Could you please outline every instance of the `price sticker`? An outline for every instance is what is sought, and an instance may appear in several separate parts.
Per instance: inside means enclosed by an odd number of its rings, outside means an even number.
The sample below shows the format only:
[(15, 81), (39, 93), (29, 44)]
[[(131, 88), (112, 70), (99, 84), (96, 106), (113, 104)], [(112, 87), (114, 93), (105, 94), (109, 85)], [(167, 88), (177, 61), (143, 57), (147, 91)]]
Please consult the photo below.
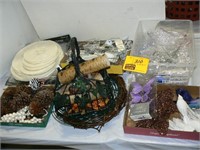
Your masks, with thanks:
[(125, 62), (123, 66), (123, 70), (135, 72), (146, 74), (147, 70), (148, 70), (149, 60), (148, 58), (141, 57), (131, 56), (127, 56), (125, 60)]

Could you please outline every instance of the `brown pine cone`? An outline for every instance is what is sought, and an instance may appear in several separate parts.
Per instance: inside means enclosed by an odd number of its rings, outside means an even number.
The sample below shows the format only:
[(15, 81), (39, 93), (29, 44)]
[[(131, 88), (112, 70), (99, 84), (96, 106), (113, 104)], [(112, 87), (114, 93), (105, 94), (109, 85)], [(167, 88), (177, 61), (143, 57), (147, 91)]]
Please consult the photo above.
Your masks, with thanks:
[(29, 105), (31, 101), (31, 95), (25, 92), (26, 91), (21, 91), (20, 93), (16, 93), (13, 98), (11, 107), (15, 110), (17, 111), (23, 108), (24, 108), (24, 107)]
[(16, 91), (15, 87), (10, 87), (6, 88), (1, 97), (0, 103), (1, 107), (1, 116), (5, 115), (6, 114), (14, 112), (16, 110), (13, 110), (11, 106), (10, 106), (13, 99), (13, 97), (16, 92)]
[(42, 106), (36, 101), (32, 101), (29, 106), (29, 112), (34, 115), (37, 116), (46, 114), (45, 113), (45, 112)]
[(46, 112), (43, 110), (45, 109), (47, 110), (49, 106), (52, 102), (54, 97), (53, 88), (41, 88), (41, 90), (40, 90), (36, 93), (32, 99), (32, 101), (29, 106), (29, 109), (30, 113), (34, 114), (36, 116), (40, 115), (44, 115)]
[(16, 93), (19, 93), (24, 92), (28, 94), (31, 94), (32, 92), (31, 88), (25, 85), (20, 85), (16, 86)]
[(32, 100), (33, 101), (38, 101), (36, 102), (40, 103), (41, 106), (44, 107), (48, 106), (52, 103), (54, 95), (53, 91), (47, 89), (43, 89), (43, 90), (37, 92), (34, 96)]

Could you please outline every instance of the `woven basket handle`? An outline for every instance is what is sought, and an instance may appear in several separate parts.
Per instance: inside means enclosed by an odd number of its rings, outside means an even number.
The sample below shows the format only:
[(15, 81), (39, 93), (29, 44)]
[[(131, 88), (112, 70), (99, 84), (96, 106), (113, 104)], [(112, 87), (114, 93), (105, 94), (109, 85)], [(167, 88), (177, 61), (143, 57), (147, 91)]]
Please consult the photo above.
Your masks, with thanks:
[(72, 61), (74, 65), (77, 77), (78, 76), (80, 76), (81, 75), (80, 70), (79, 63), (84, 61), (80, 56), (80, 51), (77, 40), (74, 36), (71, 40), (70, 45), (72, 51), (71, 55)]
[(71, 40), (71, 45), (72, 43), (74, 48), (75, 47), (76, 58), (80, 64), (81, 63), (85, 61), (85, 60), (82, 59), (80, 55), (80, 51), (76, 37), (73, 37)]

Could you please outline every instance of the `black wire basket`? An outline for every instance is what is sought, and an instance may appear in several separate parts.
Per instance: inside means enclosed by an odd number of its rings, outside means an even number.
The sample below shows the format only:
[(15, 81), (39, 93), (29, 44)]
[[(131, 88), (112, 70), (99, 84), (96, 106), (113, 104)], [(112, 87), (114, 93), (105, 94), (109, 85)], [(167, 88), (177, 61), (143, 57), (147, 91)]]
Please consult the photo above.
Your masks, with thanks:
[(72, 53), (71, 52), (72, 61), (68, 66), (62, 69), (67, 69), (70, 65), (74, 65), (76, 73), (75, 78), (69, 83), (60, 84), (58, 77), (56, 81), (54, 102), (55, 110), (53, 113), (54, 118), (61, 123), (70, 125), (76, 128), (86, 129), (91, 128), (98, 129), (96, 130), (100, 131), (103, 125), (117, 115), (125, 105), (127, 101), (127, 92), (125, 84), (123, 78), (119, 76), (115, 75), (108, 75), (106, 69), (103, 69), (98, 72), (102, 75), (103, 80), (94, 79), (84, 75), (80, 72), (79, 63), (84, 62), (84, 60), (80, 57), (80, 53), (78, 45), (76, 38), (72, 38), (70, 42)]

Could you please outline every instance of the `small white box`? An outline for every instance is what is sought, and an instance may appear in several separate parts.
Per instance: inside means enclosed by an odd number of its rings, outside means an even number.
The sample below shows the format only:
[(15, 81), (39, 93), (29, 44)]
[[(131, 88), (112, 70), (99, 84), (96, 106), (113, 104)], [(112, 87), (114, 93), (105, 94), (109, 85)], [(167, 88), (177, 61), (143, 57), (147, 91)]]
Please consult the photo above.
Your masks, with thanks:
[(153, 101), (149, 101), (144, 103), (140, 103), (134, 104), (134, 105), (130, 107), (130, 118), (135, 121), (143, 120), (148, 119), (152, 119), (153, 112), (155, 107), (154, 108), (154, 104)]

